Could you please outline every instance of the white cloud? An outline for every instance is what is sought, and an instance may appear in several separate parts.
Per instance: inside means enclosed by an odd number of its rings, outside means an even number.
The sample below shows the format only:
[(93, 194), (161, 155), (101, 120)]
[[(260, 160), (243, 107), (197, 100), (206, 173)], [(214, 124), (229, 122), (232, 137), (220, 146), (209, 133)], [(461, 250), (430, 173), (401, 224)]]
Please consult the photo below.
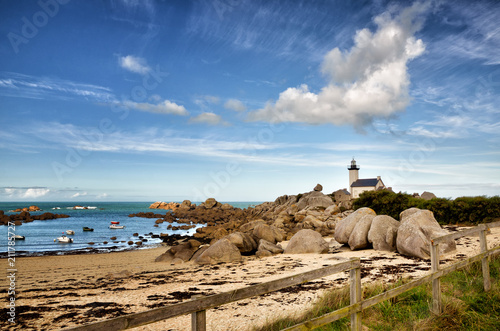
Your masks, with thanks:
[(410, 82), (406, 63), (424, 53), (425, 47), (422, 41), (415, 38), (413, 34), (421, 28), (420, 15), (428, 10), (429, 5), (416, 2), (411, 6), (400, 11), (399, 15), (393, 17), (387, 12), (373, 19), (378, 28), (375, 32), (365, 29), (357, 31), (352, 49), (344, 52), (337, 48), (330, 51), (324, 58), (322, 65), (322, 71), (331, 81), (317, 93), (311, 92), (306, 84), (296, 87), (291, 87), (281, 93), (277, 102), (270, 102), (263, 108), (250, 113), (249, 120), (256, 121), (285, 122), (303, 122), (311, 124), (320, 124), (329, 123), (337, 125), (349, 124), (358, 127), (368, 124), (378, 117), (388, 117), (403, 110), (409, 105), (410, 99), (408, 92)]
[(228, 123), (224, 121), (223, 120), (219, 115), (213, 113), (207, 112), (206, 112), (194, 117), (193, 117), (188, 121), (191, 123), (203, 123), (211, 125), (228, 125)]
[(87, 192), (78, 192), (74, 194), (70, 197), (72, 198), (75, 198), (85, 196), (87, 195)]
[(137, 57), (130, 55), (126, 55), (128, 56), (120, 57), (119, 59), (119, 63), (121, 67), (132, 72), (137, 73), (142, 75), (146, 74), (151, 71), (151, 69), (144, 58)]
[(4, 189), (4, 193), (10, 198), (21, 198), (34, 199), (42, 197), (46, 195), (50, 192), (50, 189), (43, 187), (29, 187), (25, 188), (21, 187), (5, 187)]
[(185, 116), (189, 115), (189, 113), (184, 106), (175, 103), (168, 100), (164, 100), (164, 101), (156, 104), (148, 103), (139, 103), (131, 101), (125, 101), (122, 105), (126, 107), (142, 111), (154, 113), (165, 114), (171, 114), (176, 115)]
[(228, 109), (236, 111), (244, 111), (248, 108), (239, 100), (235, 99), (228, 99), (224, 105), (225, 108)]

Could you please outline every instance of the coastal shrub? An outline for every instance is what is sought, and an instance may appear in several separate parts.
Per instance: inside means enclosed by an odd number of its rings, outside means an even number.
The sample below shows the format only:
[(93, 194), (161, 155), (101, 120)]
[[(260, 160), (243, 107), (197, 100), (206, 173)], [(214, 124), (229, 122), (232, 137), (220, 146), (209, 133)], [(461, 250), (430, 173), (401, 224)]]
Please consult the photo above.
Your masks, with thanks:
[(455, 199), (437, 198), (426, 200), (420, 198), (416, 198), (406, 193), (396, 193), (386, 190), (381, 191), (368, 191), (364, 192), (354, 201), (353, 206), (354, 210), (364, 207), (372, 208), (378, 215), (388, 215), (399, 220), (399, 214), (404, 210), (413, 207), (430, 210), (433, 212), (436, 219), (440, 224), (476, 224), (490, 222), (497, 218), (500, 218), (500, 196), (488, 197), (483, 196), (469, 197), (460, 197)]

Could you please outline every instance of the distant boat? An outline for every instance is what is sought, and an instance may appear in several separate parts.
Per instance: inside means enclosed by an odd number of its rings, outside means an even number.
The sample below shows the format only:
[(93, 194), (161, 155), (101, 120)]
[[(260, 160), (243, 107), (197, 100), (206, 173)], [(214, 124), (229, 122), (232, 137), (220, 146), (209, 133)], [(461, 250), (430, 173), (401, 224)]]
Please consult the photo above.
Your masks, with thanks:
[(14, 235), (13, 238), (16, 240), (25, 240), (25, 236), (18, 235)]
[(111, 224), (118, 224), (121, 222), (115, 221), (111, 221)]
[(72, 230), (66, 230), (66, 234), (69, 235), (73, 235), (76, 233)]
[(94, 229), (92, 228), (87, 227), (83, 227), (83, 231), (94, 231)]
[(109, 229), (124, 229), (125, 227), (126, 226), (114, 224), (111, 224), (109, 227)]
[(97, 209), (97, 207), (95, 206), (88, 206), (87, 209)]
[[(73, 239), (66, 236), (67, 235), (62, 235), (62, 236), (57, 238), (57, 241), (60, 243), (73, 243)], [(54, 241), (56, 241), (55, 239)]]

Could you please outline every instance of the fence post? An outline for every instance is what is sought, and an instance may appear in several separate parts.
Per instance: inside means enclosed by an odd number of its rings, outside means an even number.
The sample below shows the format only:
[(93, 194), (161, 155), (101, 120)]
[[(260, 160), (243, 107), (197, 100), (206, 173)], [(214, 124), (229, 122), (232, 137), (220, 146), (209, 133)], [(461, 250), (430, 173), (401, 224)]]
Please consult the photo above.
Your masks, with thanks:
[[(352, 305), (361, 301), (362, 297), (361, 288), (361, 267), (359, 266), (350, 270), (350, 304)], [(351, 330), (357, 331), (361, 330), (361, 312), (352, 313), (350, 319), (351, 323)]]
[(206, 331), (206, 310), (201, 310), (203, 311), (198, 311), (191, 314), (192, 327), (192, 331)]
[[(440, 278), (432, 279), (432, 312), (437, 315), (441, 314), (441, 293)], [(431, 269), (432, 273), (438, 272), (439, 268), (439, 243), (435, 245), (432, 239), (430, 244), (431, 252)]]
[[(489, 263), (489, 258), (487, 257), (483, 257), (481, 263), (482, 261), (482, 269), (483, 277), (484, 289), (487, 293), (491, 288), (490, 274)], [(482, 253), (486, 252), (488, 248), (487, 249), (486, 231), (488, 231), (488, 228), (484, 225), (482, 225), (482, 229), (479, 233), (480, 243), (481, 254)]]

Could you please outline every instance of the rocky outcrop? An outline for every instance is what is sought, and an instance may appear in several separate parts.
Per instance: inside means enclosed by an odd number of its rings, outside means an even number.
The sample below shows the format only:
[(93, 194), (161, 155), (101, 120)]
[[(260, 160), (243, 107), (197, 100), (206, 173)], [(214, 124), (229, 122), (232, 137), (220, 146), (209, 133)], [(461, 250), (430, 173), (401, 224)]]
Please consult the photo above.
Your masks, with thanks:
[(31, 215), (28, 211), (24, 211), (18, 214), (6, 215), (0, 209), (0, 225), (8, 225), (9, 222), (13, 222), (16, 225), (20, 225), (23, 223), (28, 223), (37, 220), (48, 220), (62, 218), (68, 218), (71, 216), (64, 214), (55, 214), (47, 212), (40, 215)]
[(307, 207), (312, 208), (322, 208), (323, 210), (334, 204), (332, 198), (323, 194), (321, 191), (313, 191), (306, 193), (302, 195), (297, 203), (298, 210), (301, 210)]
[[(426, 259), (430, 259), (430, 242), (432, 238), (442, 236), (447, 234), (436, 221), (432, 212), (428, 210), (421, 210), (417, 208), (411, 208), (404, 211), (400, 214), (400, 225), (398, 229), (397, 240), (396, 239), (397, 251), (401, 254)], [(439, 244), (440, 254), (449, 252), (456, 249), (456, 245), (454, 240)]]
[(159, 209), (177, 211), (177, 210), (188, 211), (194, 209), (197, 205), (190, 202), (192, 201), (188, 200), (184, 200), (182, 203), (174, 202), (165, 202), (159, 201), (155, 202), (149, 206), (149, 209)]
[(327, 253), (329, 248), (328, 244), (318, 232), (308, 229), (303, 229), (296, 233), (291, 239), (284, 251), (285, 254), (293, 254), (322, 253)]
[(336, 241), (342, 244), (348, 244), (351, 235), (356, 225), (364, 216), (369, 215), (375, 217), (376, 213), (372, 209), (364, 207), (357, 210), (342, 220), (338, 221), (335, 229), (335, 233), (334, 237)]
[(18, 208), (12, 211), (13, 212), (28, 212), (39, 211), (41, 210), (38, 206), (34, 205), (30, 205), (32, 206), (22, 208)]
[(220, 203), (216, 201), (217, 200), (213, 198), (209, 198), (201, 205), (203, 206), (207, 209), (211, 209), (215, 207), (220, 207), (221, 205)]
[(368, 240), (372, 245), (375, 250), (388, 251), (396, 251), (396, 243), (397, 233), (400, 223), (392, 217), (385, 215), (380, 215), (373, 218), (370, 229), (368, 233)]
[(223, 238), (207, 248), (204, 252), (199, 255), (194, 261), (199, 264), (209, 264), (225, 262), (231, 262), (240, 261), (242, 258), (241, 254), (238, 248), (230, 241), (227, 238)]

